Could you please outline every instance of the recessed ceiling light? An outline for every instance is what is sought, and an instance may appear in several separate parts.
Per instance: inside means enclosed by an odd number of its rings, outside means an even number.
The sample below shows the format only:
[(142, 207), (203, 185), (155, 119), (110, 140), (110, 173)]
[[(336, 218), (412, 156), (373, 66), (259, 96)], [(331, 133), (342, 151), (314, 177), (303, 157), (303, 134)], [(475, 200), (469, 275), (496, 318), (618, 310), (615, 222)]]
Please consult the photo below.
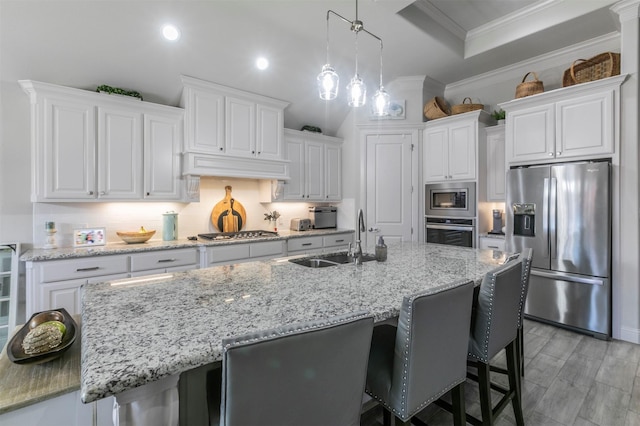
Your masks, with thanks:
[(171, 41), (175, 41), (179, 39), (180, 37), (180, 33), (179, 29), (175, 26), (171, 24), (165, 24), (162, 28), (162, 33), (165, 39)]
[(264, 70), (268, 68), (269, 66), (269, 61), (264, 57), (259, 57), (256, 61), (256, 67), (260, 70)]

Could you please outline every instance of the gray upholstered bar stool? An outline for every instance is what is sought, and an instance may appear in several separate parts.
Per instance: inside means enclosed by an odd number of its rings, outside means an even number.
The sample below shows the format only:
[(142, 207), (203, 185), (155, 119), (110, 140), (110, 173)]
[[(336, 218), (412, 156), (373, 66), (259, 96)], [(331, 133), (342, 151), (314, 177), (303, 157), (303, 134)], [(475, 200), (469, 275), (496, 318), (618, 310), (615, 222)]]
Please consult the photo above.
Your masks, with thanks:
[[(469, 373), (469, 377), (478, 381), (482, 416), (482, 421), (467, 414), (467, 422), (476, 425), (493, 425), (498, 414), (511, 402), (513, 407), (517, 425), (522, 426), (524, 423), (521, 405), (520, 380), (520, 372), (516, 342), (518, 330), (520, 301), (523, 290), (522, 271), (522, 255), (518, 260), (509, 262), (486, 274), (481, 284), (474, 307), (469, 344), (468, 364), (477, 368), (477, 376)], [(509, 390), (490, 381), (490, 361), (501, 349), (506, 349)], [(494, 408), (491, 400), (491, 389), (501, 392), (503, 396)]]
[[(518, 356), (518, 363), (521, 376), (524, 377), (524, 342), (523, 319), (524, 311), (528, 292), (531, 268), (533, 257), (533, 249), (527, 248), (520, 253), (515, 257), (508, 258), (506, 263), (511, 260), (522, 260), (521, 293), (519, 306), (518, 325), (518, 331), (516, 343)], [(505, 374), (507, 374), (507, 370), (493, 365), (490, 370)]]
[(287, 425), (350, 426), (359, 425), (373, 324), (373, 317), (365, 313), (358, 313), (323, 320), (281, 327), (257, 333), (224, 340), (221, 379), (221, 383), (212, 378), (207, 385), (210, 419), (210, 425)]
[(390, 412), (396, 417), (396, 423), (410, 424), (412, 417), (451, 389), (455, 425), (463, 425), (465, 416), (464, 399), (464, 384), (466, 377), (467, 350), (473, 293), (473, 281), (460, 281), (406, 297), (402, 304), (397, 328), (388, 324), (374, 327), (367, 377), (366, 393), (383, 405), (385, 426), (390, 423)]

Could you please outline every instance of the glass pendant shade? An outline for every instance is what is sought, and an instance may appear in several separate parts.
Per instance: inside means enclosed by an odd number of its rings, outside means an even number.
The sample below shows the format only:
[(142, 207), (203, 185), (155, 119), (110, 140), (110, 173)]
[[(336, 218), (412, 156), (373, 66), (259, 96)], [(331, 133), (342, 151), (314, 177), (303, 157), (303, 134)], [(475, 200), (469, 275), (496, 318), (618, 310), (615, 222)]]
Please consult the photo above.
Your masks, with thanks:
[(338, 93), (339, 82), (339, 78), (333, 67), (329, 64), (325, 64), (322, 69), (321, 73), (317, 76), (317, 82), (319, 93), (320, 98), (323, 100), (332, 100), (336, 98)]
[(359, 107), (365, 105), (366, 101), (366, 87), (362, 79), (361, 79), (357, 73), (351, 80), (347, 88), (348, 93), (349, 91), (349, 106), (355, 107)]
[(373, 101), (373, 114), (376, 116), (385, 116), (389, 114), (390, 98), (389, 94), (386, 92), (382, 86), (377, 90), (372, 99)]

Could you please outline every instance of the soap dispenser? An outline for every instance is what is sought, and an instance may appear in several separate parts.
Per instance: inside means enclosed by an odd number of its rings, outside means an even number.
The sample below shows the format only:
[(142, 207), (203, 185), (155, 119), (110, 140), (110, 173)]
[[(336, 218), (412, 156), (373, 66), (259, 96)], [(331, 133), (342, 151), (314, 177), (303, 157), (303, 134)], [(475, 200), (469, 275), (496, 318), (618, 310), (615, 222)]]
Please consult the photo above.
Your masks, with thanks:
[(387, 247), (385, 243), (384, 242), (383, 236), (379, 236), (378, 241), (375, 247), (375, 256), (377, 261), (380, 262), (386, 261), (387, 257)]

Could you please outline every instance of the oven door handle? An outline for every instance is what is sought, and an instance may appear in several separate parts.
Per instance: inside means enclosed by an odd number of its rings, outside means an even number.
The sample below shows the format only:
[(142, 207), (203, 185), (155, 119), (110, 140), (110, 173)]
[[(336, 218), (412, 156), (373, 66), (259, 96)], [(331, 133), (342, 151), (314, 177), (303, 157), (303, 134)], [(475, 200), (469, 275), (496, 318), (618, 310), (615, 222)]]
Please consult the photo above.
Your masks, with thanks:
[(443, 225), (427, 224), (426, 227), (428, 229), (450, 230), (457, 231), (462, 231), (473, 232), (474, 228), (473, 226), (456, 225), (450, 226), (452, 225)]

